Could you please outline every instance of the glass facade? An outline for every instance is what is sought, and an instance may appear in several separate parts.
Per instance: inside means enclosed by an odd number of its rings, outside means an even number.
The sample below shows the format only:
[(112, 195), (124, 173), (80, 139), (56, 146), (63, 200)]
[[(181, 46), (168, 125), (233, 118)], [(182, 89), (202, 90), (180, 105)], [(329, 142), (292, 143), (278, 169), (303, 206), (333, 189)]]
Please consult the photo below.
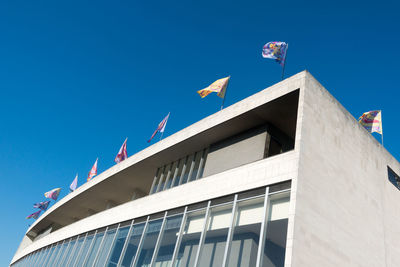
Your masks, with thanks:
[[(66, 239), (38, 250), (28, 255), (16, 262), (11, 266), (83, 266), (164, 267), (222, 267), (232, 266), (249, 267), (260, 266), (265, 267), (284, 266), (290, 195), (288, 187), (274, 191), (273, 186), (254, 190), (196, 204), (165, 212), (157, 215), (144, 217), (103, 228)], [(161, 170), (166, 176), (163, 183), (171, 181), (179, 175), (171, 171)], [(175, 162), (170, 165), (180, 166), (181, 162)], [(192, 178), (196, 169), (195, 164), (192, 170)]]

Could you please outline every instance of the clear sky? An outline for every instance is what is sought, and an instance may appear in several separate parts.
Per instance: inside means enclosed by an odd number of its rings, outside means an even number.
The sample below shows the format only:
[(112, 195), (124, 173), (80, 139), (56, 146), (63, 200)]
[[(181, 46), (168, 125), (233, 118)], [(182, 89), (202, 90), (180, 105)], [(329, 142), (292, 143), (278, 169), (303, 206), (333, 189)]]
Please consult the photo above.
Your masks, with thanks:
[(289, 43), (286, 71), (286, 77), (307, 69), (356, 117), (369, 110), (382, 109), (385, 147), (400, 160), (399, 124), (397, 120), (399, 89), (400, 34), (399, 7), (398, 1), (231, 1), (117, 1), (86, 1), (2, 0), (0, 4), (0, 198), (3, 208), (1, 219), (0, 266), (8, 265), (29, 225), (34, 221), (24, 218), (34, 211), (32, 204), (44, 200), (43, 193), (55, 187), (62, 187), (61, 197), (66, 194), (75, 174), (79, 173), (79, 184), (83, 183), (95, 159), (99, 156), (99, 173), (109, 168), (124, 139), (128, 137), (128, 154), (132, 155), (148, 146), (146, 141), (166, 114), (172, 112), (164, 135), (169, 135), (219, 110), (220, 100), (214, 93), (203, 100), (195, 93), (217, 79), (232, 75), (225, 103), (230, 105), (279, 81), (281, 68), (275, 61), (261, 58), (261, 48), (267, 41), (285, 41)]

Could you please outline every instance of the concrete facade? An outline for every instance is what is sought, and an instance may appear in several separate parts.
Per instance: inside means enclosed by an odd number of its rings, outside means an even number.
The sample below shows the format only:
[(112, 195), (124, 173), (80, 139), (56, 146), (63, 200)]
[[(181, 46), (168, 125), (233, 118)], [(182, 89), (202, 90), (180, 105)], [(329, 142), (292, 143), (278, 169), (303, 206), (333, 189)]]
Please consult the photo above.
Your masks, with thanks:
[[(388, 181), (387, 166), (399, 175), (400, 165), (355, 119), (308, 72), (304, 71), (239, 102), (198, 122), (138, 153), (101, 174), (91, 183), (86, 184), (54, 205), (31, 226), (11, 263), (43, 247), (76, 235), (120, 222), (256, 188), (263, 187), (291, 180), (289, 211), (286, 242), (285, 266), (400, 266), (399, 254), (400, 250), (400, 191)], [(99, 190), (108, 183), (121, 181), (140, 173), (133, 181), (149, 180), (147, 176), (154, 175), (155, 167), (208, 146), (210, 150), (204, 170), (204, 178), (133, 200), (113, 199), (109, 196), (108, 201), (114, 201), (116, 206), (108, 209), (95, 206), (83, 207), (93, 209), (95, 214), (61, 225), (53, 232), (40, 238), (34, 239), (41, 229), (46, 230), (50, 222), (57, 223), (57, 218), (52, 219), (52, 215), (63, 212), (75, 199), (95, 199), (89, 192)], [(284, 153), (267, 158), (265, 156), (269, 133), (277, 135), (284, 145)], [(135, 190), (149, 191), (151, 183), (143, 184)], [(270, 131), (263, 124), (271, 124)]]

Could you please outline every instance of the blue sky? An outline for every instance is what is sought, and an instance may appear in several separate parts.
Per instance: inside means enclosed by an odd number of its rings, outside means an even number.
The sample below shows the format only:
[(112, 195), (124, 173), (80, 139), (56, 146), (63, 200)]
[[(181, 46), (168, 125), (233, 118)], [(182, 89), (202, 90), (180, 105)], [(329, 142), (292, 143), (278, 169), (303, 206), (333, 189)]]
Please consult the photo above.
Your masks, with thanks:
[(369, 110), (382, 109), (385, 146), (395, 157), (400, 158), (399, 125), (397, 121), (399, 89), (398, 80), (400, 53), (398, 47), (400, 37), (399, 4), (394, 1), (210, 1), (44, 1), (2, 0), (0, 4), (0, 174), (0, 199), (4, 206), (1, 219), (0, 265), (5, 267), (9, 263), (30, 222), (24, 218), (34, 211), (32, 204), (44, 200), (43, 193), (55, 187), (62, 187), (61, 197), (65, 195), (76, 173), (79, 173), (79, 185), (84, 181), (95, 159), (99, 156), (99, 173), (109, 168), (124, 139), (128, 137), (128, 155), (133, 154), (148, 146), (146, 141), (167, 112), (171, 112), (165, 135), (169, 135), (219, 110), (220, 100), (214, 94), (202, 99), (195, 93), (217, 79), (232, 75), (225, 104), (230, 105), (279, 81), (281, 68), (276, 62), (261, 57), (262, 46), (269, 41), (280, 40), (290, 43), (286, 68), (286, 77), (307, 69), (356, 117)]

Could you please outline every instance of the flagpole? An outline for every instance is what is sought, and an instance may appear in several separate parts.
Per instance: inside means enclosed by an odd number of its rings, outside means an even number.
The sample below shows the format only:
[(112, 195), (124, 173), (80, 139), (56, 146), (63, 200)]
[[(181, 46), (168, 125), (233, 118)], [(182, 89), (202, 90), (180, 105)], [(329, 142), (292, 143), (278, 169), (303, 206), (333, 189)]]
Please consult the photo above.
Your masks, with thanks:
[(284, 63), (282, 69), (282, 71), (281, 80), (285, 79), (284, 78), (284, 73), (286, 62), (287, 55), (288, 51), (288, 45), (287, 43), (286, 53), (285, 54)]

